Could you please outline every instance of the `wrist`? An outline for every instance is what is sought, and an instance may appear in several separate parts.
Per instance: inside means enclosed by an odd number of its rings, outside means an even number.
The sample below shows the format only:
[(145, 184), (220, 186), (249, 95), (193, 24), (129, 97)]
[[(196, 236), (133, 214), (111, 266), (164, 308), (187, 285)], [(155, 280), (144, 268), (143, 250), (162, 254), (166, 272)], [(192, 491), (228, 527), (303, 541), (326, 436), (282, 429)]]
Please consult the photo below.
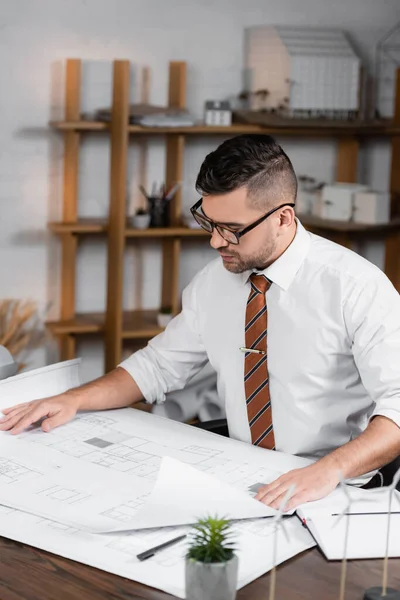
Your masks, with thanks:
[(330, 478), (337, 484), (341, 483), (340, 482), (341, 478), (345, 479), (347, 476), (345, 472), (344, 473), (344, 468), (338, 456), (335, 455), (335, 452), (334, 452), (324, 457), (319, 460), (315, 464), (325, 471), (330, 474)]
[(74, 388), (67, 391), (66, 394), (67, 403), (74, 408), (75, 411), (77, 412), (82, 409), (82, 394), (79, 390), (79, 388)]

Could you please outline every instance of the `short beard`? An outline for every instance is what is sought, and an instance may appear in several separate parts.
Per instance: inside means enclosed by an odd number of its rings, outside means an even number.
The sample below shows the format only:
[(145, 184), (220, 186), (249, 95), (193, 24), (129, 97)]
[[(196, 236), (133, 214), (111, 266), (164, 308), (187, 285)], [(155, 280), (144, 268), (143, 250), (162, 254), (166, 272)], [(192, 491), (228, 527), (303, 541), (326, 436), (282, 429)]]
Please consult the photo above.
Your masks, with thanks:
[(247, 257), (241, 257), (239, 253), (229, 252), (229, 255), (236, 259), (231, 263), (223, 263), (226, 270), (235, 274), (239, 274), (249, 270), (260, 269), (266, 268), (272, 261), (271, 257), (274, 255), (277, 247), (276, 241), (272, 241), (270, 245), (259, 252)]

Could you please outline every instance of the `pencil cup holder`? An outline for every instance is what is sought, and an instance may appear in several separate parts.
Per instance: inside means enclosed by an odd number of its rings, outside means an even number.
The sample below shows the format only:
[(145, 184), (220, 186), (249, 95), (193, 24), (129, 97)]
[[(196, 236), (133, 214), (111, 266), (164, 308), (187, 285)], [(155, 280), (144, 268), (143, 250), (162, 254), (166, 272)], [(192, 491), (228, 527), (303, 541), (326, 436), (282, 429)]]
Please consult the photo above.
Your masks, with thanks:
[(157, 228), (168, 227), (170, 223), (169, 216), (169, 202), (161, 198), (157, 197), (149, 197), (150, 223), (150, 228)]

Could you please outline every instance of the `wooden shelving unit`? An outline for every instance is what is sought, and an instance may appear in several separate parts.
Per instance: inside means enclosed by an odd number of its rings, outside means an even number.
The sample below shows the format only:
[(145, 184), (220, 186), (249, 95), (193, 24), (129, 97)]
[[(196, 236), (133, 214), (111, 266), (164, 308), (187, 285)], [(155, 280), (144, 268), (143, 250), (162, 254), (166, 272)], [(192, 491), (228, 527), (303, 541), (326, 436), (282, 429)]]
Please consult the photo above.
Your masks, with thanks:
[[(305, 123), (304, 125), (288, 126), (276, 127), (278, 126), (263, 127), (254, 125), (236, 124), (229, 126), (209, 126), (199, 125), (183, 127), (144, 127), (136, 125), (128, 125), (128, 134), (141, 135), (163, 135), (177, 134), (197, 136), (202, 135), (238, 135), (242, 133), (267, 133), (271, 135), (303, 136), (312, 137), (323, 137), (332, 136), (337, 137), (353, 135), (360, 137), (400, 135), (400, 128), (393, 125), (367, 125), (339, 124), (335, 126), (322, 124), (310, 126)], [(107, 131), (110, 127), (109, 123), (99, 122), (77, 121), (73, 122), (65, 121), (54, 121), (49, 124), (60, 131)]]
[[(348, 246), (356, 239), (378, 237), (386, 239), (385, 271), (400, 292), (400, 70), (397, 77), (395, 117), (391, 123), (381, 124), (289, 124), (265, 128), (253, 125), (233, 125), (229, 127), (212, 127), (202, 126), (171, 128), (145, 128), (128, 124), (129, 88), (129, 61), (117, 60), (113, 62), (113, 97), (110, 123), (85, 121), (80, 119), (81, 61), (69, 59), (66, 63), (66, 98), (65, 119), (50, 124), (64, 135), (64, 177), (62, 222), (49, 222), (50, 231), (60, 236), (62, 246), (61, 301), (60, 320), (47, 323), (50, 331), (60, 339), (62, 360), (74, 357), (77, 336), (103, 334), (105, 341), (105, 371), (112, 370), (121, 359), (123, 340), (131, 340), (144, 343), (161, 331), (157, 324), (157, 310), (122, 311), (124, 253), (126, 244), (139, 239), (159, 239), (162, 246), (162, 280), (160, 305), (170, 305), (176, 315), (181, 305), (178, 292), (179, 259), (182, 240), (187, 238), (200, 239), (210, 237), (202, 230), (183, 227), (181, 223), (181, 194), (177, 194), (171, 204), (170, 218), (171, 226), (167, 228), (139, 230), (132, 228), (126, 218), (127, 151), (129, 136), (165, 135), (166, 145), (165, 181), (167, 185), (183, 179), (184, 137), (222, 135), (226, 137), (244, 133), (267, 133), (271, 135), (310, 138), (332, 137), (337, 139), (337, 157), (336, 178), (340, 181), (355, 182), (357, 175), (359, 147), (363, 140), (373, 137), (385, 137), (391, 139), (392, 157), (390, 189), (392, 193), (391, 220), (389, 224), (374, 226), (320, 220), (309, 216), (300, 217), (308, 229)], [(81, 138), (86, 132), (99, 133), (109, 136), (111, 149), (109, 219), (78, 218), (78, 192), (79, 150)], [(106, 309), (104, 313), (75, 314), (76, 259), (78, 240), (84, 235), (102, 235), (106, 238), (108, 259)], [(170, 107), (186, 107), (186, 64), (182, 62), (171, 62), (169, 68), (169, 82), (168, 103)]]

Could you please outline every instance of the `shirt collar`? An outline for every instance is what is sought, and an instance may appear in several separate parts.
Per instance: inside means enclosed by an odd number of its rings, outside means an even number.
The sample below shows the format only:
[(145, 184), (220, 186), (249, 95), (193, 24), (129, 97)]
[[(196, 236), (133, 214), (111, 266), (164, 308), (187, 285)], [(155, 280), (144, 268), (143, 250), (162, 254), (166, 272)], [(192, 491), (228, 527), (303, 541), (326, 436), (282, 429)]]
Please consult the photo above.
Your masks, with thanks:
[(294, 239), (284, 253), (267, 268), (261, 271), (246, 271), (241, 274), (243, 284), (247, 283), (250, 276), (253, 272), (264, 275), (274, 283), (284, 290), (287, 291), (296, 274), (301, 266), (308, 252), (311, 241), (310, 233), (305, 229), (296, 216), (296, 233)]

